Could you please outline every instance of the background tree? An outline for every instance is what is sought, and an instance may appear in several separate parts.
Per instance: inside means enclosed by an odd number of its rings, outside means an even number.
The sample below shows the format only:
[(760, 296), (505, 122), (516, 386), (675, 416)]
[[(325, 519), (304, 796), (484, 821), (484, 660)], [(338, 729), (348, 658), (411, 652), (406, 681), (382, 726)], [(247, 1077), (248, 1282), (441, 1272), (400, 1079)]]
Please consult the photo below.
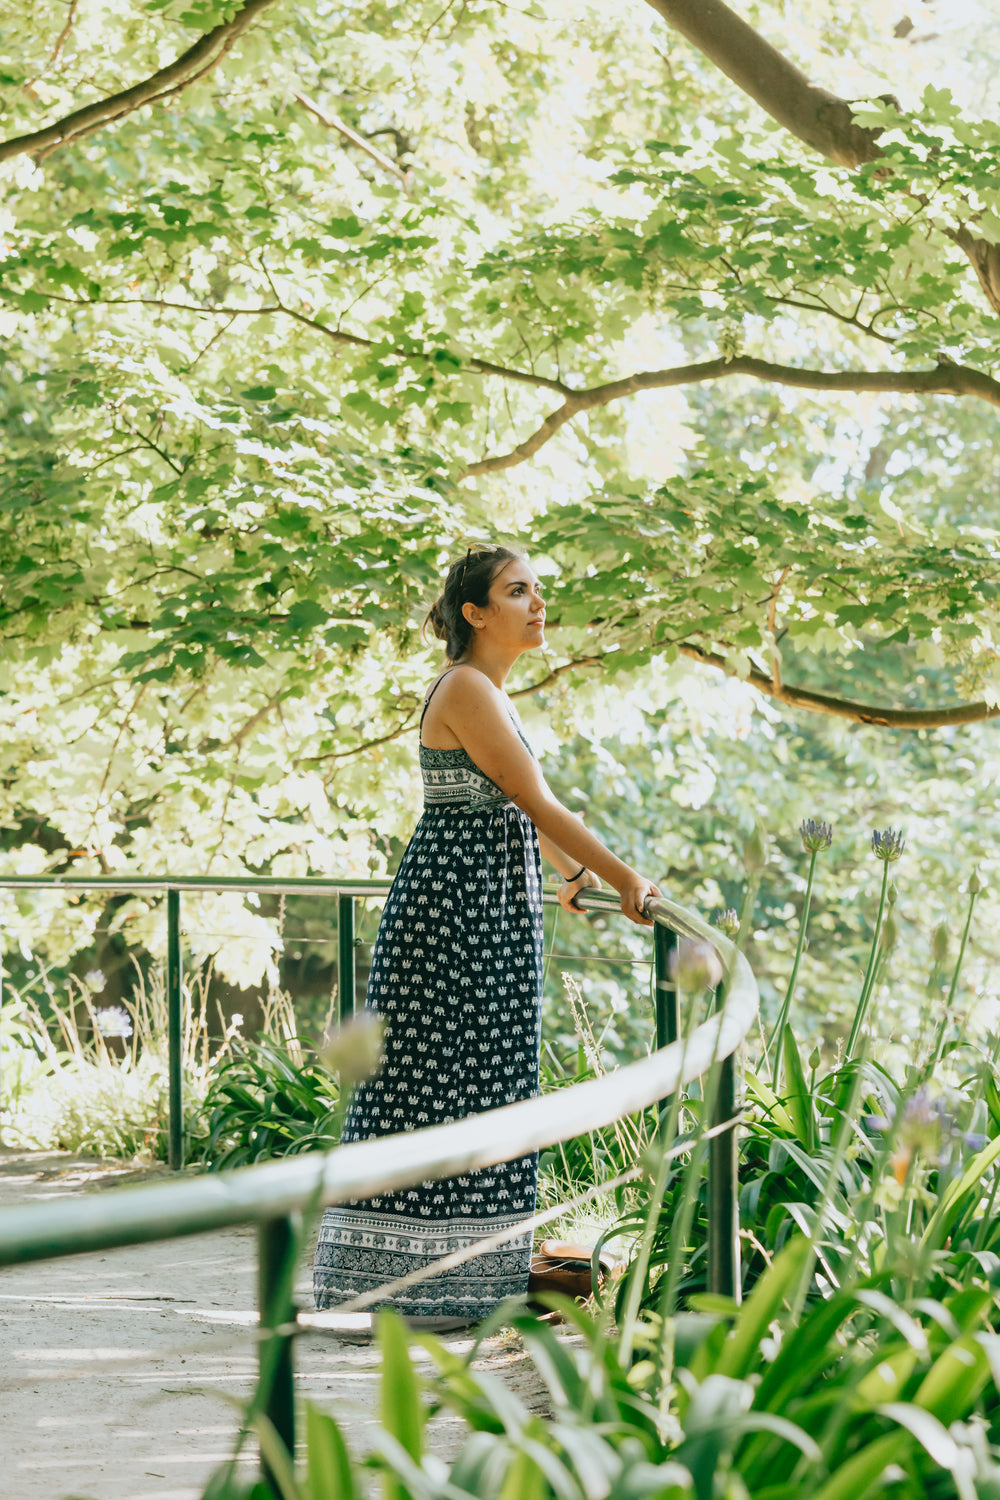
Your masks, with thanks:
[[(758, 32), (725, 7), (548, 5), (525, 11), (364, 3), (331, 12), (280, 5), (94, 10), (41, 4), (5, 50), (4, 389), (1, 461), (7, 840), (15, 867), (289, 871), (384, 868), (413, 806), (412, 726), (432, 661), (417, 628), (442, 559), (473, 536), (519, 534), (551, 581), (552, 651), (519, 685), (566, 731), (610, 692), (669, 704), (679, 736), (693, 721), (678, 701), (687, 661), (733, 673), (773, 700), (833, 721), (944, 731), (926, 765), (948, 760), (954, 727), (995, 714), (997, 549), (991, 502), (998, 396), (991, 240), (998, 210), (992, 98), (982, 93), (984, 36), (929, 39), (929, 7), (904, 36), (892, 6), (757, 11)], [(213, 951), (220, 926), (236, 922), (246, 957), (227, 960), (234, 978), (252, 979), (273, 955), (273, 931), (250, 912), (220, 909), (195, 954)], [(820, 744), (834, 789), (843, 770), (839, 731), (796, 718), (767, 723), (774, 745)], [(766, 757), (745, 769), (747, 790), (711, 815), (748, 825)], [(153, 944), (157, 921), (132, 902), (116, 920)], [(671, 775), (637, 775), (644, 806)], [(705, 818), (691, 818), (683, 838), (704, 838)], [(942, 79), (974, 103), (960, 112)], [(901, 776), (917, 753), (887, 760)]]

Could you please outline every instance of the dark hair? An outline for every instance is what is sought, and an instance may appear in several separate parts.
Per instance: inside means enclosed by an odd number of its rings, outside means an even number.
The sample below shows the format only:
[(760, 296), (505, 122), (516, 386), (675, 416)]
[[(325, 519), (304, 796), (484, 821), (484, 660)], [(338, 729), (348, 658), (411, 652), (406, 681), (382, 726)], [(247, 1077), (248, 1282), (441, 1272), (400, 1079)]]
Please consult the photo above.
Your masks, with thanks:
[(489, 604), (489, 590), (498, 573), (511, 562), (521, 560), (521, 554), (503, 546), (471, 546), (466, 555), (452, 563), (446, 576), (443, 591), (426, 616), (425, 626), (430, 625), (436, 638), (446, 641), (446, 658), (454, 662), (464, 653), (472, 633), (472, 627), (462, 613), (463, 604), (471, 603), (483, 609)]

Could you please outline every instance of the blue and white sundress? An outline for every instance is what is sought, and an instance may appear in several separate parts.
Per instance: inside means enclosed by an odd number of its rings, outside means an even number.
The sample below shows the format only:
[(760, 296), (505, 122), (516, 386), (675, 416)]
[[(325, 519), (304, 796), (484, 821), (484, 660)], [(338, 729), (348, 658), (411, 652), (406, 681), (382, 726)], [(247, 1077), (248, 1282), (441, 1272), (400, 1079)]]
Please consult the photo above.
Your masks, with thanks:
[[(385, 1023), (384, 1062), (377, 1076), (358, 1087), (345, 1118), (341, 1140), (348, 1143), (449, 1122), (533, 1096), (538, 1092), (542, 958), (541, 868), (537, 833), (531, 820), (460, 749), (434, 750), (419, 748), (425, 806), (387, 897), (374, 948), (366, 1003)], [(536, 1210), (537, 1152), (509, 1163), (328, 1208), (323, 1217), (313, 1266), (316, 1307), (333, 1308), (527, 1218)], [(532, 1239), (530, 1230), (484, 1254), (376, 1303), (412, 1315), (483, 1319), (497, 1303), (526, 1290)]]

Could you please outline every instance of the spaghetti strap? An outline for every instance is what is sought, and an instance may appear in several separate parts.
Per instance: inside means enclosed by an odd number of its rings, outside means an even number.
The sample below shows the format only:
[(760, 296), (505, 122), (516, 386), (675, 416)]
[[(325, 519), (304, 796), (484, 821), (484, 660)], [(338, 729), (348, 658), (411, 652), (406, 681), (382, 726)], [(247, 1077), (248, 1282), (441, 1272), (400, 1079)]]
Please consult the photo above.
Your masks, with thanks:
[(422, 727), (425, 715), (431, 699), (445, 677), (451, 673), (455, 668), (452, 668), (441, 674), (434, 684), (425, 698), (421, 715), (419, 727), (419, 731), (422, 732)]

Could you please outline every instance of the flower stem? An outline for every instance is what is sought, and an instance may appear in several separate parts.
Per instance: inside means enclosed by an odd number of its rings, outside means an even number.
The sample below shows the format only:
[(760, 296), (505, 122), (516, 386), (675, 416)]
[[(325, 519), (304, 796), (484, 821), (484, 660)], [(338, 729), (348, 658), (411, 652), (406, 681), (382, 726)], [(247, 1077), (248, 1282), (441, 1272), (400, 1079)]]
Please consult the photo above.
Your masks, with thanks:
[(971, 891), (966, 920), (955, 967), (937, 1034), (934, 1051), (927, 1068), (928, 1075), (932, 1072), (941, 1058), (947, 1028), (963, 962), (970, 930), (973, 913), (979, 889)]
[(814, 849), (811, 854), (797, 946), (790, 976), (780, 1011), (770, 1039), (765, 1048), (764, 1062), (769, 1053), (773, 1053), (771, 1076), (773, 1090), (778, 1093), (782, 1063), (782, 1047), (784, 1030), (786, 1025), (795, 988), (809, 920), (814, 874), (818, 851)]
[(877, 916), (868, 963), (845, 1054), (845, 1061), (851, 1061), (866, 1016), (874, 984), (879, 955), (879, 943), (887, 895), (889, 876), (889, 863), (887, 859), (883, 864), (883, 878)]

